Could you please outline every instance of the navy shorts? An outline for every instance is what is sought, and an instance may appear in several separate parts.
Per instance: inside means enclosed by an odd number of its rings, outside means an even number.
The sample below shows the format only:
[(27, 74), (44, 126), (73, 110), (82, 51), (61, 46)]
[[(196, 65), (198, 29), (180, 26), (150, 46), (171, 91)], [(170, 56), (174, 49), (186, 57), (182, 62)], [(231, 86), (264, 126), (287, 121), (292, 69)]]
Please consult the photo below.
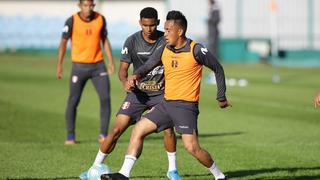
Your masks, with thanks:
[(164, 100), (163, 94), (151, 96), (146, 95), (146, 94), (135, 93), (129, 92), (131, 93), (128, 93), (119, 110), (117, 114), (117, 115), (122, 114), (129, 116), (132, 119), (133, 123), (137, 122), (141, 117), (143, 113), (147, 110), (149, 110)]
[(193, 134), (194, 130), (197, 134), (198, 133), (197, 124), (197, 120), (199, 112), (198, 106), (198, 102), (178, 101), (170, 101), (164, 100), (153, 108), (146, 114), (143, 116), (156, 124), (157, 126), (157, 132), (160, 132), (168, 128), (175, 127), (176, 132), (180, 133), (181, 134)]

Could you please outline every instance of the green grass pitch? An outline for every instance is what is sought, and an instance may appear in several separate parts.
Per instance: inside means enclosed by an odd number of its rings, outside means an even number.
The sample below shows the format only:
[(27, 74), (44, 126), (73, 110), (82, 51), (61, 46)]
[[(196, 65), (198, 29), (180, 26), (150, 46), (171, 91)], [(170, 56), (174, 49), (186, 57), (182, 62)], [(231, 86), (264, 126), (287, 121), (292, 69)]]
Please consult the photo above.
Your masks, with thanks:
[[(228, 98), (234, 107), (223, 110), (219, 109), (215, 100), (216, 96), (216, 86), (202, 83), (200, 106), (200, 115), (198, 121), (201, 145), (212, 154), (220, 167), (232, 179), (252, 180), (279, 179), (320, 179), (320, 109), (313, 108), (313, 99), (316, 91), (320, 89), (320, 71), (316, 68), (307, 69), (279, 68), (278, 71), (281, 77), (281, 83), (275, 85), (271, 81), (271, 75), (274, 70), (270, 65), (262, 64), (238, 65), (223, 64), (227, 78), (246, 78), (250, 81), (248, 87), (227, 87)], [(68, 93), (68, 81), (70, 70), (70, 60), (66, 59), (64, 63), (64, 76), (62, 81), (56, 80), (55, 75), (56, 55), (28, 54), (0, 54), (0, 179), (34, 179), (38, 180), (49, 179), (77, 179), (79, 174), (90, 167), (98, 150), (99, 145), (97, 141), (99, 126), (99, 104), (97, 95), (90, 81), (85, 88), (78, 110), (77, 125), (76, 129), (79, 145), (69, 146), (64, 146), (65, 130), (64, 115)], [(162, 133), (148, 136), (145, 141), (143, 154), (134, 167), (132, 174), (132, 179), (142, 180), (157, 179), (166, 179), (167, 159), (162, 140)], [(183, 179), (213, 179), (208, 170), (202, 166), (183, 149), (182, 143), (179, 136), (178, 145), (178, 167)], [(121, 138), (115, 150), (107, 159), (107, 164), (115, 171), (119, 170), (122, 164), (126, 150), (131, 130), (130, 128)], [(116, 74), (110, 77), (111, 81), (112, 115), (111, 127), (114, 120), (115, 115), (125, 95)], [(203, 78), (210, 71), (205, 69)]]

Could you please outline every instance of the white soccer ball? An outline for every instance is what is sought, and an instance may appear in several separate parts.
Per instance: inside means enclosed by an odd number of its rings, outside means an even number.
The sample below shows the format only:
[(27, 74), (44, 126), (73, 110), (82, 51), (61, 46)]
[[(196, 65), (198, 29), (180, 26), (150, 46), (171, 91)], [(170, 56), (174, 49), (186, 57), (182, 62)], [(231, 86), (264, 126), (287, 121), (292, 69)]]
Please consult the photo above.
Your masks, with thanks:
[(237, 84), (237, 80), (233, 78), (231, 78), (227, 80), (227, 84), (230, 86), (236, 86)]
[(106, 165), (105, 164), (102, 164), (98, 165), (93, 165), (88, 171), (88, 180), (100, 180), (100, 176), (103, 174), (108, 174), (112, 173), (111, 169)]
[(244, 79), (240, 79), (239, 81), (238, 79), (238, 84), (240, 87), (244, 87), (248, 85), (248, 80)]

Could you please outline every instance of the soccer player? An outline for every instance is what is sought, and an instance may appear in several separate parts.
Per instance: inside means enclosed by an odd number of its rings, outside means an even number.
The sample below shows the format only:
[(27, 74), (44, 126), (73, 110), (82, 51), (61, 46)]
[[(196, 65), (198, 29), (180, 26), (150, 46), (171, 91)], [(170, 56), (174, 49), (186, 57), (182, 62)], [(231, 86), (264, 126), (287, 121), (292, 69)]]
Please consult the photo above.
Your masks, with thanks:
[[(64, 26), (61, 40), (58, 51), (58, 58), (56, 72), (57, 79), (61, 80), (63, 72), (62, 67), (68, 40), (71, 39), (71, 48), (72, 70), (70, 80), (70, 90), (65, 117), (66, 119), (67, 137), (65, 143), (67, 145), (76, 143), (75, 130), (75, 126), (77, 109), (81, 96), (83, 90), (88, 79), (91, 79), (100, 99), (100, 115), (101, 121), (99, 139), (101, 141), (107, 136), (110, 116), (110, 88), (108, 74), (112, 74), (114, 70), (113, 58), (109, 41), (107, 36), (106, 21), (102, 15), (94, 11), (94, 7), (95, 5), (93, 0), (79, 0), (79, 4), (80, 12), (77, 13), (68, 18)], [(103, 54), (101, 45), (101, 41), (108, 57), (109, 62), (107, 72), (103, 58)]]
[[(138, 119), (139, 121), (143, 112), (160, 103), (163, 99), (164, 78), (163, 71), (163, 66), (156, 66), (143, 76), (138, 83), (137, 88), (131, 91), (131, 86), (127, 83), (128, 69), (131, 63), (135, 71), (144, 64), (159, 45), (160, 40), (164, 33), (156, 29), (159, 24), (158, 15), (156, 9), (149, 7), (147, 7), (141, 10), (139, 23), (142, 30), (135, 33), (128, 37), (123, 47), (119, 72), (119, 78), (123, 85), (125, 90), (128, 91), (127, 95), (122, 104), (116, 117), (115, 123), (110, 133), (101, 145), (95, 160), (93, 166), (98, 166), (103, 163), (105, 158), (113, 151), (118, 139), (122, 134), (130, 125), (135, 124)], [(180, 180), (176, 165), (176, 139), (175, 134), (172, 128), (170, 128), (164, 131), (164, 144), (167, 152), (169, 164), (167, 175), (170, 180)], [(85, 179), (88, 174), (85, 172), (80, 175), (80, 178)]]
[(219, 36), (219, 30), (218, 26), (220, 22), (220, 11), (218, 3), (217, 5), (217, 0), (209, 0), (209, 18), (207, 23), (208, 25), (208, 42), (209, 42), (208, 46), (211, 52), (214, 53), (214, 54), (217, 58), (219, 53), (218, 54)]
[(184, 15), (178, 11), (170, 11), (167, 15), (165, 25), (165, 41), (159, 44), (156, 51), (144, 65), (134, 72), (134, 75), (128, 78), (129, 84), (134, 87), (134, 81), (138, 80), (151, 69), (162, 62), (164, 67), (165, 85), (164, 101), (157, 105), (136, 124), (132, 132), (130, 141), (123, 165), (118, 173), (112, 174), (103, 174), (101, 177), (102, 180), (124, 180), (128, 179), (134, 164), (142, 152), (143, 141), (144, 137), (151, 133), (160, 131), (174, 126), (176, 131), (182, 135), (182, 139), (185, 149), (203, 165), (209, 169), (216, 179), (227, 179), (227, 177), (221, 172), (209, 153), (205, 149), (201, 148), (198, 139), (197, 118), (199, 113), (198, 104), (200, 89), (202, 66), (206, 66), (215, 72), (217, 83), (217, 97), (219, 108), (225, 108), (229, 106), (225, 93), (226, 89), (224, 71), (222, 67), (212, 53), (203, 46), (186, 37), (185, 35), (187, 28), (187, 21)]
[(320, 92), (315, 96), (314, 103), (315, 107), (320, 107)]

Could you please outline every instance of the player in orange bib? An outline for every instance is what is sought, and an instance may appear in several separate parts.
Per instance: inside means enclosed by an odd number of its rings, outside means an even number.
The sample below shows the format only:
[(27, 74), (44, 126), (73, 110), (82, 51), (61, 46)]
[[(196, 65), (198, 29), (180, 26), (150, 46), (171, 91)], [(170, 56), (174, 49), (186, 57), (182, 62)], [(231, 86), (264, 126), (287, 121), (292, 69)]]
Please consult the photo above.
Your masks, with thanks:
[(128, 78), (128, 84), (135, 88), (135, 82), (140, 80), (143, 75), (150, 71), (154, 67), (162, 63), (164, 67), (165, 87), (164, 100), (158, 104), (138, 122), (132, 131), (130, 142), (124, 162), (119, 172), (114, 174), (102, 174), (101, 180), (127, 180), (134, 165), (137, 159), (142, 154), (143, 140), (150, 133), (163, 131), (168, 128), (174, 127), (177, 132), (181, 134), (185, 149), (212, 173), (216, 180), (224, 180), (228, 178), (221, 172), (209, 153), (201, 147), (198, 141), (198, 129), (197, 124), (199, 111), (198, 108), (202, 70), (203, 65), (209, 68), (215, 72), (217, 83), (217, 97), (219, 108), (225, 108), (229, 106), (225, 93), (226, 91), (224, 71), (222, 67), (214, 55), (205, 47), (184, 36), (187, 29), (187, 21), (184, 15), (178, 11), (170, 11), (167, 16), (165, 24), (165, 32), (163, 41), (145, 64), (135, 71), (133, 76)]
[[(79, 4), (80, 12), (77, 13), (68, 18), (64, 26), (61, 40), (58, 51), (58, 59), (56, 73), (57, 79), (62, 79), (62, 69), (63, 59), (65, 55), (68, 40), (71, 39), (71, 48), (72, 70), (70, 80), (70, 90), (65, 117), (66, 118), (67, 136), (65, 144), (75, 144), (75, 127), (77, 107), (80, 101), (81, 95), (87, 81), (87, 80), (91, 79), (100, 99), (100, 117), (101, 121), (99, 139), (101, 141), (107, 136), (110, 116), (110, 88), (108, 74), (112, 74), (114, 70), (113, 58), (109, 41), (107, 35), (106, 22), (104, 17), (99, 13), (94, 11), (94, 7), (95, 5), (93, 0), (79, 0)], [(107, 71), (104, 63), (101, 41), (108, 57), (109, 62)]]
[[(119, 78), (123, 85), (124, 89), (128, 92), (116, 116), (113, 126), (110, 130), (110, 132), (101, 145), (92, 166), (91, 166), (89, 170), (81, 173), (79, 177), (83, 180), (93, 178), (90, 173), (97, 169), (102, 173), (97, 173), (96, 177), (100, 176), (101, 174), (111, 172), (105, 163), (109, 156), (113, 152), (118, 140), (128, 127), (135, 124), (140, 118), (145, 111), (150, 109), (160, 103), (163, 99), (164, 81), (163, 66), (157, 66), (141, 79), (136, 90), (130, 91), (131, 86), (127, 86), (127, 80), (129, 68), (132, 64), (134, 71), (144, 64), (155, 51), (159, 44), (164, 33), (156, 29), (160, 21), (158, 18), (158, 14), (157, 10), (151, 7), (145, 7), (140, 12), (140, 18), (139, 22), (141, 29), (128, 37), (125, 42), (122, 49), (122, 54), (120, 59)], [(181, 180), (178, 171), (176, 161), (176, 137), (173, 128), (170, 128), (164, 131), (164, 136), (163, 140), (168, 159), (168, 166), (167, 177), (171, 180)], [(108, 169), (105, 171), (102, 169)]]

